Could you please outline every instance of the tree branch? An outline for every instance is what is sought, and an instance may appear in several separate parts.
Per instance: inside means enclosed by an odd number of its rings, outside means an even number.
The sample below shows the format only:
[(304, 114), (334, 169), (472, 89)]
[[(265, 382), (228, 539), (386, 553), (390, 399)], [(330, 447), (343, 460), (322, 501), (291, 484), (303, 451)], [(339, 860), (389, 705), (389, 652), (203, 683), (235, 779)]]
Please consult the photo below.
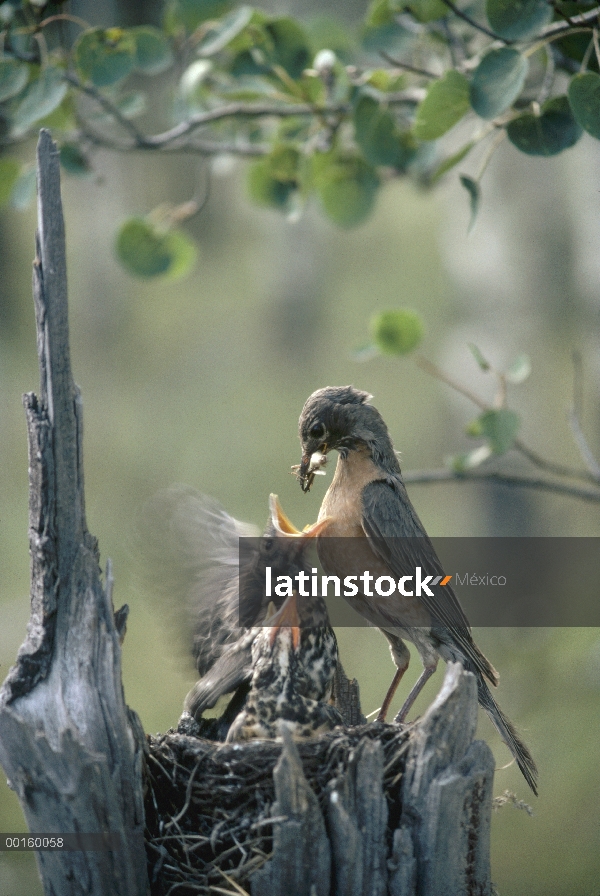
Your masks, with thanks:
[[(516, 438), (511, 446), (525, 457), (538, 468), (559, 477), (571, 478), (590, 482), (597, 482), (599, 478), (590, 471), (570, 467), (547, 460), (530, 448), (521, 440)], [(490, 405), (469, 389), (456, 381), (449, 376), (436, 365), (421, 355), (417, 355), (414, 362), (423, 370), (430, 375), (449, 386), (455, 391), (464, 396), (484, 412), (492, 409)]]
[(567, 496), (594, 503), (600, 503), (600, 488), (585, 488), (572, 484), (549, 479), (532, 477), (515, 474), (506, 474), (478, 469), (459, 473), (445, 468), (440, 469), (407, 471), (402, 473), (405, 484), (437, 484), (445, 482), (488, 481), (510, 487), (525, 488), (543, 491)]
[[(298, 116), (321, 117), (329, 115), (349, 115), (353, 109), (350, 103), (332, 102), (317, 106), (306, 103), (293, 103), (287, 104), (274, 102), (249, 104), (240, 102), (227, 104), (205, 112), (198, 113), (164, 132), (149, 136), (145, 135), (123, 115), (113, 103), (94, 87), (84, 85), (74, 76), (68, 73), (64, 77), (73, 86), (95, 101), (129, 133), (132, 141), (122, 141), (112, 138), (105, 138), (92, 131), (89, 135), (94, 142), (109, 141), (103, 144), (120, 151), (141, 150), (172, 149), (178, 151), (186, 146), (180, 142), (202, 127), (232, 118), (282, 118)], [(416, 104), (423, 98), (423, 92), (416, 87), (388, 95), (385, 99), (389, 105)], [(226, 144), (235, 154), (250, 155), (263, 155), (262, 146), (256, 150), (249, 143), (238, 146), (235, 142)], [(223, 152), (223, 144), (216, 142), (206, 144), (208, 154)], [(89, 129), (89, 123), (85, 123), (85, 130)], [(200, 144), (195, 143), (196, 150)]]
[(579, 28), (587, 26), (591, 29), (598, 23), (600, 12), (600, 7), (596, 7), (595, 9), (588, 11), (577, 16), (573, 16), (567, 21), (553, 23), (547, 26), (539, 37), (555, 37), (562, 34), (565, 34), (575, 28)]

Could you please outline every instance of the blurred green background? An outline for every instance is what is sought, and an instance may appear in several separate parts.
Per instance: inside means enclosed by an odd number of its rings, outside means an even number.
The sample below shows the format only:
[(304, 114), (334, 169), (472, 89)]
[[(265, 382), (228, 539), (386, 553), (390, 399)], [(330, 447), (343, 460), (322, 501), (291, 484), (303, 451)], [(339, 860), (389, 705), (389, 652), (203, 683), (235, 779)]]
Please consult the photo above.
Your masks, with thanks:
[[(185, 201), (210, 168), (194, 158), (96, 155), (96, 180), (63, 179), (69, 273), (72, 364), (84, 401), (87, 524), (114, 565), (116, 606), (127, 602), (131, 609), (123, 652), (125, 696), (153, 734), (175, 725), (194, 674), (166, 604), (157, 604), (136, 584), (135, 527), (141, 505), (160, 488), (183, 482), (217, 498), (237, 518), (264, 525), (269, 492), (275, 491), (298, 527), (314, 520), (333, 467), (306, 497), (288, 471), (299, 459), (296, 421), (305, 399), (316, 387), (351, 383), (373, 393), (408, 470), (441, 466), (446, 455), (473, 447), (463, 428), (476, 414), (467, 402), (405, 360), (378, 359), (358, 364), (352, 352), (368, 339), (368, 320), (377, 311), (406, 305), (419, 311), (427, 325), (423, 354), (487, 398), (494, 385), (479, 371), (466, 345), (473, 341), (499, 366), (525, 351), (533, 361), (532, 377), (510, 393), (511, 405), (523, 415), (522, 439), (546, 457), (576, 465), (580, 462), (565, 417), (572, 395), (572, 351), (581, 351), (585, 375), (583, 426), (599, 457), (600, 208), (598, 144), (585, 136), (573, 150), (551, 160), (531, 160), (503, 145), (485, 176), (483, 206), (475, 229), (467, 239), (468, 201), (454, 176), (431, 193), (399, 180), (385, 187), (371, 221), (354, 231), (335, 230), (313, 206), (295, 223), (251, 206), (246, 197), (243, 163), (213, 164), (209, 202), (187, 228), (201, 246), (199, 264), (192, 277), (175, 283), (134, 281), (117, 266), (113, 245), (116, 224), (132, 213), (144, 214), (162, 201)], [(477, 630), (476, 640), (502, 674), (498, 698), (529, 744), (540, 769), (540, 797), (533, 798), (487, 718), (481, 717), (480, 732), (497, 756), (496, 794), (509, 788), (534, 806), (533, 818), (507, 805), (493, 817), (492, 874), (500, 896), (598, 896), (600, 875), (600, 634), (596, 629)], [(0, 673), (5, 675), (25, 634), (28, 617), (27, 448), (21, 393), (39, 387), (30, 279), (36, 214), (6, 212), (0, 222)], [(467, 483), (410, 487), (411, 498), (431, 535), (600, 535), (598, 507), (568, 498)], [(348, 674), (358, 677), (365, 713), (377, 708), (394, 671), (384, 639), (374, 630), (339, 631), (342, 659)], [(41, 893), (33, 856), (0, 854), (0, 895)], [(0, 831), (25, 830), (17, 799), (0, 781)], [(398, 706), (422, 668), (416, 656), (396, 699)], [(416, 706), (418, 714), (431, 702), (444, 672), (440, 670)], [(521, 462), (506, 458), (508, 469), (526, 469)]]

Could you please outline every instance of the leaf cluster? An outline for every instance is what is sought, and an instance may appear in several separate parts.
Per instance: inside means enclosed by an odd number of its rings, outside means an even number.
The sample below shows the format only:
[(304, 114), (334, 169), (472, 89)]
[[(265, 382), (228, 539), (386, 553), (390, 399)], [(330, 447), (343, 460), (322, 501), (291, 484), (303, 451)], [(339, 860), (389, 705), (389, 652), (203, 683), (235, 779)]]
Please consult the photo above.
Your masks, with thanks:
[[(22, 208), (33, 194), (31, 168), (18, 162), (8, 150), (43, 125), (51, 127), (61, 146), (61, 162), (70, 175), (91, 176), (95, 149), (193, 152), (200, 156), (237, 155), (252, 159), (248, 172), (248, 193), (254, 202), (295, 216), (313, 196), (329, 219), (341, 227), (355, 227), (370, 215), (381, 186), (392, 177), (409, 177), (432, 185), (481, 146), (478, 169), (461, 172), (461, 182), (469, 194), (472, 227), (480, 203), (482, 174), (504, 136), (519, 151), (532, 156), (553, 156), (576, 144), (584, 131), (600, 140), (599, 8), (593, 3), (538, 0), (479, 0), (459, 6), (451, 0), (373, 0), (355, 33), (334, 20), (306, 22), (223, 0), (167, 0), (161, 29), (151, 26), (98, 28), (71, 15), (66, 3), (37, 0), (13, 0), (0, 4), (0, 143), (7, 151), (0, 158), (0, 203)], [(159, 227), (152, 215), (127, 221), (117, 240), (118, 256), (131, 272), (145, 276), (186, 273), (195, 255), (179, 226), (185, 215), (164, 216)], [(166, 80), (171, 88), (163, 115), (171, 124), (163, 132), (149, 133), (141, 126), (154, 79)]]

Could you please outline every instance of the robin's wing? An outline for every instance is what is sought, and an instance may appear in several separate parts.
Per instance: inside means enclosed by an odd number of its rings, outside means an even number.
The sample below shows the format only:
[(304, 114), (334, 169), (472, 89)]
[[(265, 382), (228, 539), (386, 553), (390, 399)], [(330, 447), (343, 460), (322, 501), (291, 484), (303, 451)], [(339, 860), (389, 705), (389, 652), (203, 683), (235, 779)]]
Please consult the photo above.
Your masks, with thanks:
[(232, 693), (245, 682), (250, 682), (252, 675), (252, 645), (258, 631), (254, 629), (244, 633), (236, 642), (225, 647), (223, 651), (211, 668), (193, 687), (185, 698), (184, 706), (187, 711), (198, 720), (205, 710), (214, 706), (222, 695)]
[[(239, 540), (241, 536), (253, 536), (245, 540), (250, 547), (257, 544), (260, 531), (230, 516), (217, 501), (186, 486), (174, 486), (160, 491), (144, 505), (139, 524), (139, 553), (143, 560), (142, 578), (145, 593), (161, 598), (161, 610), (175, 617), (177, 628), (188, 637), (191, 628), (193, 635), (192, 651), (200, 674), (204, 675), (221, 654), (225, 645), (237, 639), (240, 634), (239, 570), (240, 562)], [(248, 553), (248, 561), (254, 558)]]
[[(364, 488), (362, 495), (362, 525), (366, 535), (371, 539), (371, 546), (390, 568), (396, 578), (406, 575), (415, 575), (415, 567), (420, 566), (423, 570), (423, 575), (444, 576), (444, 571), (433, 546), (407, 495), (404, 485), (399, 477), (390, 477), (385, 480), (377, 480), (370, 483)], [(473, 642), (469, 622), (451, 586), (432, 586), (434, 597), (422, 593), (418, 598), (432, 616), (432, 630), (443, 642), (447, 640), (444, 630), (449, 632), (453, 641), (464, 656), (472, 661), (476, 668), (493, 682), (497, 683), (497, 673)]]

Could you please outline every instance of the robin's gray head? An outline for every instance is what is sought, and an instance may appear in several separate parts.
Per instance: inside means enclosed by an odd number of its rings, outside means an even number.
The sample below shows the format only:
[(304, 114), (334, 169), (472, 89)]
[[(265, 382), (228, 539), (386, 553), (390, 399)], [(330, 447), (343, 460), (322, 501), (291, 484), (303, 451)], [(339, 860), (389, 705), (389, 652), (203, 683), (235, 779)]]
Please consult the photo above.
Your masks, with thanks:
[(356, 389), (352, 386), (339, 387), (326, 387), (313, 393), (305, 404), (299, 419), (299, 433), (302, 450), (302, 460), (298, 470), (298, 475), (303, 491), (308, 491), (320, 466), (324, 465), (326, 453), (335, 448), (344, 457), (351, 451), (364, 447), (368, 449), (375, 463), (381, 466), (387, 473), (399, 473), (400, 469), (386, 425), (377, 409), (367, 403), (372, 397), (369, 393)]

